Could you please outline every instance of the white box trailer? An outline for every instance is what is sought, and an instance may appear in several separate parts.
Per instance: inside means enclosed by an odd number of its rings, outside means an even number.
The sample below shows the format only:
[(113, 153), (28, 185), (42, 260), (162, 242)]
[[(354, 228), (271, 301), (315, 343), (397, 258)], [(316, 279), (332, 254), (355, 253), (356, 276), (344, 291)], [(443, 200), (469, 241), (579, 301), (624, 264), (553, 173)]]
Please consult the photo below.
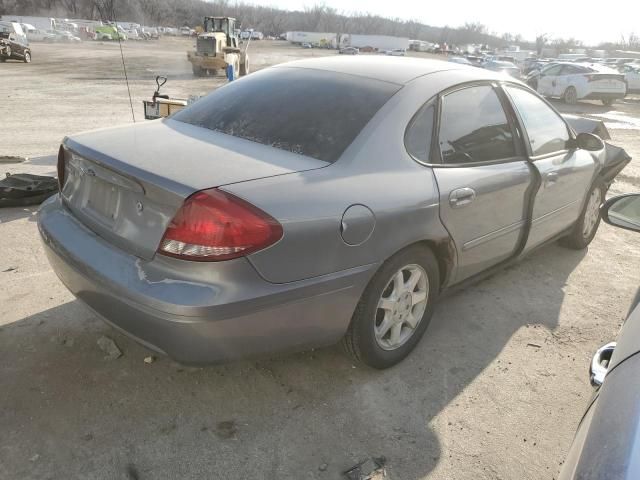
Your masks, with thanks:
[(337, 47), (337, 33), (316, 32), (290, 31), (286, 33), (286, 40), (290, 42), (298, 44), (307, 43), (314, 45), (326, 45), (328, 44), (334, 47)]
[(0, 15), (0, 20), (8, 22), (14, 22), (22, 24), (28, 24), (32, 26), (36, 29), (43, 30), (49, 30), (54, 29), (55, 22), (54, 18), (48, 17), (25, 16), (19, 15)]
[(340, 48), (351, 47), (359, 48), (360, 49), (368, 47), (378, 50), (395, 50), (399, 49), (408, 50), (409, 46), (409, 38), (381, 35), (342, 34), (340, 38)]

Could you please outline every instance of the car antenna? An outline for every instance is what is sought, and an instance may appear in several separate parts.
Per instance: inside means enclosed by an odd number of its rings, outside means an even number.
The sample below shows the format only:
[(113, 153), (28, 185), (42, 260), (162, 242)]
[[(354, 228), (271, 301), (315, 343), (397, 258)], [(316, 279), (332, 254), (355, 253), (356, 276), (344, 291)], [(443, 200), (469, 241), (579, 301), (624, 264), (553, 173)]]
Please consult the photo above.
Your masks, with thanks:
[(114, 8), (113, 13), (113, 20), (115, 24), (115, 28), (119, 46), (121, 57), (124, 75), (127, 88), (130, 106), (133, 122), (136, 123), (135, 115), (133, 105), (126, 67), (122, 46), (121, 39), (121, 35), (118, 29), (118, 24)]

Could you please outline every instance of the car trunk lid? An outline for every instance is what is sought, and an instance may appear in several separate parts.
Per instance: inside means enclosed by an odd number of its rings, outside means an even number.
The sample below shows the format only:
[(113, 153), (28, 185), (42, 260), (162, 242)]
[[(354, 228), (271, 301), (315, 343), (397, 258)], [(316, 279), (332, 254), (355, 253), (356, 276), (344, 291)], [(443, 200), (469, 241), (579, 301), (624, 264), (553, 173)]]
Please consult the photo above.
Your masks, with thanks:
[(606, 73), (591, 73), (586, 75), (586, 77), (591, 86), (603, 90), (619, 90), (625, 88), (624, 75), (620, 74)]
[(199, 190), (251, 180), (324, 167), (326, 162), (299, 155), (176, 121), (161, 120), (136, 125), (90, 132), (65, 139), (65, 182), (62, 191), (63, 201), (75, 216), (93, 232), (122, 249), (145, 259), (153, 257), (169, 223), (187, 197)]

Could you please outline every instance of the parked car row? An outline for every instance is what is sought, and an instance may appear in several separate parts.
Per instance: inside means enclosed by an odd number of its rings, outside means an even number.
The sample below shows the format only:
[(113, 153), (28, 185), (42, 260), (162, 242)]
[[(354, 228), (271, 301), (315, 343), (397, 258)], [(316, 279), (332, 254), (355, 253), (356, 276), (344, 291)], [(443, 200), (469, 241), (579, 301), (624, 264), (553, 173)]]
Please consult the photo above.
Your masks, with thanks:
[(513, 58), (511, 57), (498, 56), (492, 57), (466, 56), (453, 56), (449, 58), (449, 62), (479, 67), (492, 71), (497, 72), (505, 73), (516, 79), (521, 79), (521, 70), (513, 61), (505, 60), (505, 58)]

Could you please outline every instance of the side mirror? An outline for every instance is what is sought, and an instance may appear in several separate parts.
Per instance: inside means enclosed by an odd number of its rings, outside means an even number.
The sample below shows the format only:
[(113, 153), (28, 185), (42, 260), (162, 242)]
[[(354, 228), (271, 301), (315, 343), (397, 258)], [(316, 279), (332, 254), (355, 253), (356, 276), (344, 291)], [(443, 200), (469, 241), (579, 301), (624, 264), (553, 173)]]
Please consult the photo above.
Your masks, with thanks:
[(589, 133), (583, 133), (578, 134), (576, 138), (576, 144), (578, 148), (583, 149), (589, 151), (597, 151), (601, 150), (605, 147), (604, 143), (601, 138), (596, 135)]
[(601, 208), (601, 215), (604, 222), (625, 229), (640, 232), (640, 193), (626, 194), (614, 197), (606, 201)]

